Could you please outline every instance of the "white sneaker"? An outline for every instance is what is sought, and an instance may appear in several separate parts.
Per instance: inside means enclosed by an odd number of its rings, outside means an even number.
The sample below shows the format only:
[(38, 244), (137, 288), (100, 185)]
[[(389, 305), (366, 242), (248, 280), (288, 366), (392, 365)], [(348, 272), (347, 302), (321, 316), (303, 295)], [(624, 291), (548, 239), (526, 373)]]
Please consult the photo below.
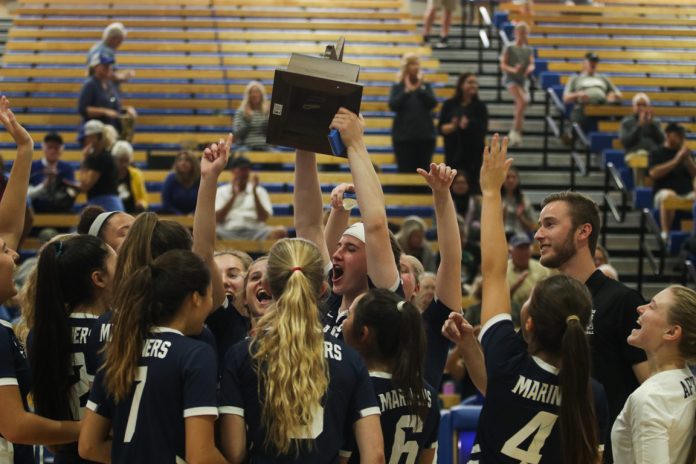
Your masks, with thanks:
[(508, 137), (509, 140), (508, 145), (510, 147), (516, 147), (521, 145), (522, 139), (521, 134), (517, 131), (513, 129), (509, 132)]

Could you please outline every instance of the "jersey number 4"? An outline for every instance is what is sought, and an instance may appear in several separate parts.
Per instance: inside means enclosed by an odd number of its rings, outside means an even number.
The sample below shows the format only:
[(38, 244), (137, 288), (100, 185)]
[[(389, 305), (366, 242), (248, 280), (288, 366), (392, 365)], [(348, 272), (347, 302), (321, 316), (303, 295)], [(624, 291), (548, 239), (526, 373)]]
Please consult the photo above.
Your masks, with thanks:
[(413, 433), (421, 433), (423, 428), (423, 423), (419, 416), (413, 415), (403, 415), (399, 420), (396, 425), (394, 440), (390, 456), (389, 464), (398, 464), (403, 454), (407, 454), (405, 464), (414, 464), (418, 455), (419, 451), (418, 443), (414, 440), (406, 441), (406, 433), (405, 429), (411, 429)]
[(132, 401), (125, 432), (124, 441), (126, 443), (130, 443), (134, 434), (137, 421), (140, 403), (142, 398), (142, 394), (146, 383), (147, 371), (147, 367), (139, 366), (136, 373), (135, 382), (136, 383), (134, 395)]
[[(501, 451), (505, 455), (519, 461), (523, 464), (538, 464), (542, 457), (540, 452), (552, 430), (558, 416), (548, 412), (542, 411), (537, 414), (521, 429), (505, 442)], [(533, 435), (531, 442), (527, 450), (520, 449), (520, 445), (527, 440)]]

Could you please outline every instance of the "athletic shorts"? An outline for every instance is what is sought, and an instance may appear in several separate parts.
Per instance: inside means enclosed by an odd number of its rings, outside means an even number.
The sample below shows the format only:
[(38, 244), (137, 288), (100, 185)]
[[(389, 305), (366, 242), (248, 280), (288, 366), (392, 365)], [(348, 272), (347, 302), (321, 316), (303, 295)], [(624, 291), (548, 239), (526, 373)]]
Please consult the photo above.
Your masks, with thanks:
[(427, 0), (427, 8), (431, 8), (439, 9), (443, 8), (449, 11), (454, 11), (456, 7), (457, 0)]

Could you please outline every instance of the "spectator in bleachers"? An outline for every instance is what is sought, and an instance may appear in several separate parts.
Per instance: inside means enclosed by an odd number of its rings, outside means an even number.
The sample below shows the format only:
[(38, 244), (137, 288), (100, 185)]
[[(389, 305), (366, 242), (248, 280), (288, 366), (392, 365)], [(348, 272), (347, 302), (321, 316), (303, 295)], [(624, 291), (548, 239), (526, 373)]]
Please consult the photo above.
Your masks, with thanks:
[(471, 285), (480, 272), (481, 256), (481, 252), (480, 248), (476, 242), (469, 238), (469, 231), (466, 227), (464, 220), (461, 215), (457, 215), (457, 219), (460, 237), (462, 251), (461, 268), (461, 281), (462, 287)]
[(43, 158), (32, 162), (28, 194), (32, 201), (32, 206), (35, 212), (42, 213), (57, 213), (69, 211), (73, 206), (77, 192), (73, 187), (75, 183), (75, 169), (67, 162), (60, 160), (63, 150), (63, 140), (59, 133), (51, 132), (46, 135), (43, 140)]
[(529, 96), (527, 88), (528, 78), (535, 68), (533, 50), (528, 45), (529, 26), (524, 22), (518, 22), (514, 28), (515, 42), (505, 48), (500, 58), (500, 67), (505, 74), (504, 83), (515, 102), (513, 126), (509, 134), (509, 147), (521, 146), (524, 121), (524, 112), (529, 100)]
[(587, 52), (582, 67), (582, 72), (571, 77), (566, 84), (563, 95), (563, 101), (567, 104), (574, 104), (571, 116), (571, 121), (577, 123), (585, 130), (591, 121), (584, 113), (584, 109), (587, 104), (601, 104), (618, 102), (621, 97), (621, 93), (608, 77), (597, 72), (599, 57), (595, 52)]
[(90, 64), (93, 68), (93, 75), (83, 84), (78, 101), (78, 111), (84, 121), (96, 119), (113, 126), (122, 134), (123, 128), (129, 129), (138, 114), (133, 107), (122, 107), (118, 87), (112, 82), (114, 58), (106, 53), (92, 55)]
[(665, 140), (663, 145), (649, 153), (648, 173), (653, 181), (654, 209), (659, 209), (662, 240), (666, 240), (671, 229), (675, 214), (674, 210), (668, 209), (663, 206), (666, 199), (675, 197), (694, 198), (694, 192), (691, 184), (696, 174), (696, 163), (686, 143), (686, 131), (684, 127), (675, 123), (669, 123), (665, 130)]
[(618, 281), (618, 273), (614, 267), (610, 263), (610, 257), (607, 249), (598, 243), (594, 255), (594, 261), (597, 268), (608, 277)]
[(187, 151), (183, 151), (178, 154), (172, 167), (172, 172), (167, 175), (163, 184), (161, 193), (162, 203), (162, 212), (166, 214), (185, 215), (193, 214), (196, 207), (196, 203), (201, 177), (199, 159), (191, 152)]
[(269, 195), (265, 188), (259, 184), (259, 178), (257, 174), (250, 178), (251, 162), (242, 155), (233, 159), (230, 165), (232, 176), (231, 182), (218, 188), (215, 204), (215, 212), (217, 225), (217, 233), (220, 238), (231, 240), (272, 240), (287, 236), (286, 228), (269, 226), (265, 223), (273, 213), (273, 209)]
[(424, 42), (427, 42), (427, 38), (430, 34), (437, 10), (442, 9), (442, 15), (440, 33), (440, 40), (435, 46), (438, 48), (447, 48), (447, 43), (449, 31), (451, 25), (453, 13), (456, 7), (456, 0), (427, 0), (427, 4), (423, 20), (423, 32)]
[(124, 211), (123, 204), (118, 194), (116, 165), (107, 147), (109, 142), (104, 135), (105, 126), (100, 120), (89, 120), (84, 126), (82, 132), (84, 136), (82, 140), (84, 155), (84, 159), (81, 166), (79, 189), (87, 194), (87, 204), (101, 206), (107, 211)]
[(420, 58), (414, 54), (408, 54), (403, 57), (401, 68), (397, 75), (397, 82), (392, 85), (389, 98), (389, 109), (395, 113), (392, 129), (392, 141), (399, 172), (415, 173), (417, 168), (428, 169), (435, 147), (435, 131), (431, 113), (437, 104), (436, 98), (430, 84), (424, 81), (424, 77), (420, 67)]
[(536, 229), (536, 213), (529, 200), (522, 190), (520, 182), (519, 173), (513, 166), (508, 171), (501, 191), (503, 200), (505, 230), (508, 236), (520, 233), (531, 235)]
[(424, 272), (418, 280), (419, 289), (414, 302), (422, 313), (431, 304), (435, 295), (436, 285), (436, 274), (429, 272)]
[(468, 176), (464, 171), (457, 173), (451, 187), (451, 193), (457, 214), (462, 216), (467, 230), (471, 233), (474, 232), (475, 236), (479, 237), (480, 223), (480, 208), (481, 206), (480, 197), (471, 192), (470, 183)]
[(512, 236), (509, 242), (509, 258), (507, 268), (507, 280), (510, 291), (512, 308), (512, 315), (514, 324), (519, 326), (519, 310), (529, 297), (536, 283), (553, 274), (549, 269), (543, 266), (536, 260), (532, 258), (532, 253), (531, 238), (526, 234), (520, 233)]
[(401, 248), (402, 252), (417, 258), (421, 263), (426, 272), (435, 272), (436, 268), (435, 255), (432, 250), (430, 243), (426, 240), (425, 235), (427, 227), (424, 221), (419, 216), (410, 216), (404, 219), (401, 230), (396, 234), (396, 238)]
[[(93, 72), (92, 58), (96, 55), (103, 54), (113, 58), (115, 67), (116, 61), (116, 50), (121, 46), (127, 35), (127, 31), (122, 23), (116, 22), (108, 25), (104, 30), (102, 34), (102, 40), (94, 44), (90, 49), (88, 53), (86, 62), (89, 70), (90, 77)], [(113, 80), (117, 83), (125, 81), (135, 76), (135, 70), (127, 70), (123, 71), (115, 71), (113, 75)]]
[(266, 143), (266, 135), (268, 123), (270, 102), (267, 97), (265, 89), (262, 83), (258, 81), (251, 81), (246, 87), (242, 101), (234, 116), (234, 131), (236, 146), (235, 152), (240, 153), (248, 151), (268, 151), (272, 147)]
[(118, 141), (111, 147), (111, 153), (116, 162), (117, 169), (118, 191), (126, 212), (136, 214), (148, 210), (147, 192), (142, 171), (133, 165), (133, 147), (128, 141)]
[(470, 188), (475, 193), (480, 193), (479, 176), (485, 139), (488, 129), (488, 112), (486, 104), (479, 99), (478, 91), (479, 87), (476, 75), (472, 73), (465, 73), (459, 76), (453, 97), (443, 103), (439, 118), (439, 131), (444, 137), (445, 163), (461, 172), (465, 171), (471, 181)]
[[(661, 128), (659, 119), (653, 117), (653, 111), (650, 105), (650, 98), (644, 93), (640, 92), (635, 94), (632, 100), (633, 108), (633, 114), (622, 118), (620, 129), (620, 137), (622, 145), (625, 151), (625, 159), (627, 163), (632, 159), (638, 157), (647, 157), (650, 152), (657, 149), (663, 143), (665, 138)], [(643, 186), (644, 169), (634, 169), (634, 180), (636, 186)]]

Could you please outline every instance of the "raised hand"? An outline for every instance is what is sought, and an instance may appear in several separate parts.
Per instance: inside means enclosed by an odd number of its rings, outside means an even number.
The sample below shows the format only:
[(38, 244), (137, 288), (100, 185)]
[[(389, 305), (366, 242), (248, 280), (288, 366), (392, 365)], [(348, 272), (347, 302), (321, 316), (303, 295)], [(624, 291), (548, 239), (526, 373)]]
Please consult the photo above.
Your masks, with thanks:
[(480, 185), (483, 194), (496, 192), (500, 193), (501, 187), (506, 177), (507, 172), (513, 160), (506, 158), (508, 143), (508, 138), (504, 137), (501, 142), (497, 132), (492, 138), (490, 147), (485, 147), (484, 151), (480, 177)]
[(346, 147), (363, 145), (364, 120), (362, 115), (357, 115), (353, 113), (345, 108), (340, 108), (334, 117), (331, 123), (330, 128), (338, 130), (342, 140)]
[(433, 191), (444, 191), (448, 192), (451, 185), (457, 174), (457, 170), (450, 167), (443, 163), (438, 164), (434, 163), (430, 163), (430, 171), (428, 172), (421, 168), (417, 168), (417, 173), (421, 175), (426, 181)]
[(351, 183), (341, 183), (334, 188), (331, 193), (330, 198), (331, 207), (334, 209), (345, 209), (343, 205), (344, 197), (345, 192), (355, 192), (354, 185)]
[(30, 135), (22, 125), (17, 121), (15, 116), (10, 107), (10, 101), (4, 96), (0, 96), (0, 121), (11, 136), (19, 148), (33, 150), (34, 143)]
[(217, 144), (214, 143), (204, 150), (203, 157), (201, 161), (201, 176), (211, 174), (218, 177), (223, 172), (227, 164), (229, 153), (234, 139), (232, 133), (229, 133), (226, 139), (220, 139)]
[(459, 348), (469, 348), (469, 343), (475, 343), (475, 328), (459, 313), (453, 311), (443, 325), (442, 330), (442, 335), (455, 344)]

